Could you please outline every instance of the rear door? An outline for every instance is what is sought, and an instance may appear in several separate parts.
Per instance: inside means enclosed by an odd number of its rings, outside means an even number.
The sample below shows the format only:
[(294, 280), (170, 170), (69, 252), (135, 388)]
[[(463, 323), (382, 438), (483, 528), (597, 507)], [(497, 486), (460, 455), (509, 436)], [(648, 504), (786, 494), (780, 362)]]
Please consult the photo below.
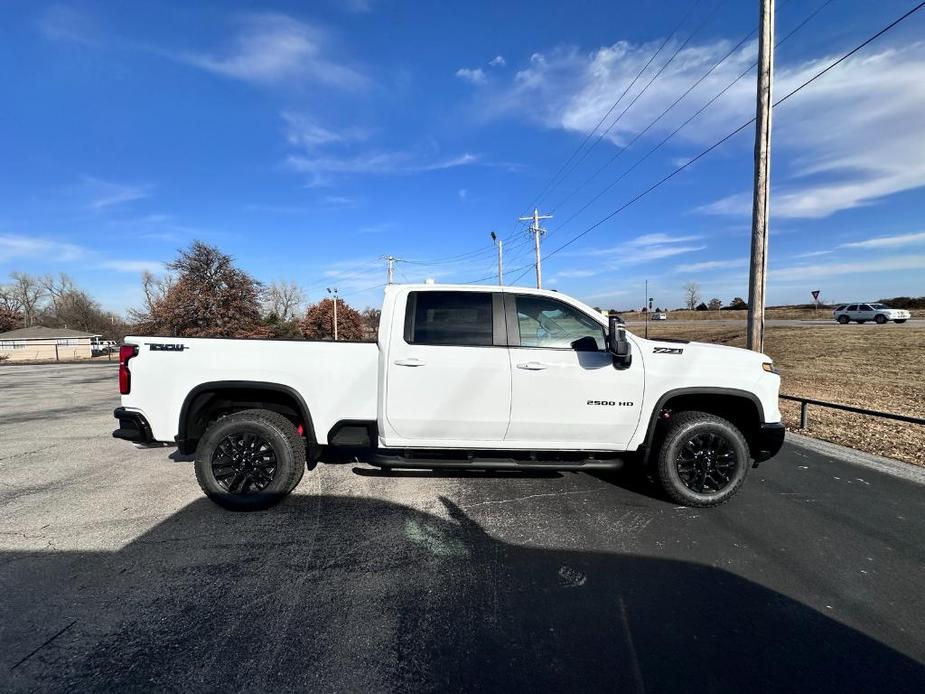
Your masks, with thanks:
[(505, 441), (513, 447), (622, 449), (630, 440), (639, 421), (644, 381), (642, 355), (636, 354), (630, 368), (619, 370), (614, 368), (612, 355), (605, 349), (605, 329), (600, 323), (570, 304), (550, 297), (505, 292), (512, 385), (511, 420)]
[(408, 293), (403, 327), (393, 331), (388, 354), (385, 405), (385, 418), (392, 431), (385, 433), (388, 445), (443, 445), (449, 447), (477, 447), (482, 444), (495, 444), (503, 440), (509, 421), (511, 398), (510, 364), (505, 343), (503, 304), (500, 294), (484, 291), (422, 290)]
[(866, 320), (870, 321), (874, 320), (876, 313), (870, 305), (866, 304), (860, 304), (858, 307), (858, 318), (862, 320)]

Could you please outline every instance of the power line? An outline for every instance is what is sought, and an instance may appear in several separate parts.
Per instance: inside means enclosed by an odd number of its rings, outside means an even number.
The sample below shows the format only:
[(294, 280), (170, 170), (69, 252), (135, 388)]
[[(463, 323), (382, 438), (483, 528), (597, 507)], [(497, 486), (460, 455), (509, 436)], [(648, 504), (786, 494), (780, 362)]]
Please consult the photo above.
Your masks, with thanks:
[[(663, 146), (679, 132), (711, 106), (758, 65), (756, 61), (734, 79), (677, 127), (628, 168), (606, 186), (555, 229), (560, 230), (572, 221), (621, 181), (638, 166)], [(823, 9), (834, 0), (826, 0), (785, 36), (777, 42), (775, 47), (779, 47), (801, 29)]]
[[(572, 153), (547, 182), (535, 198), (530, 208), (536, 207), (551, 185), (565, 168), (584, 147), (615, 109), (626, 95), (648, 68), (689, 17), (693, 11), (699, 4), (701, 0), (693, 0), (687, 11), (671, 32), (663, 41), (608, 110)], [(582, 156), (578, 163), (587, 155), (586, 151)], [(597, 142), (587, 150), (593, 149)]]
[[(655, 190), (668, 181), (754, 123), (757, 118), (753, 117), (665, 176), (661, 179), (633, 197), (616, 209), (549, 253), (546, 257), (552, 257)], [(924, 7), (924, 0), (904, 14), (890, 23), (818, 72), (774, 103), (774, 108), (788, 100), (811, 84)], [(519, 280), (522, 275), (515, 280)]]
[(623, 110), (598, 137), (589, 149), (583, 154), (581, 158), (562, 179), (561, 184), (591, 150), (601, 142), (622, 119), (625, 115), (658, 79), (679, 54), (695, 36), (707, 23), (726, 0), (720, 0), (702, 21), (675, 50), (669, 58), (650, 79)]

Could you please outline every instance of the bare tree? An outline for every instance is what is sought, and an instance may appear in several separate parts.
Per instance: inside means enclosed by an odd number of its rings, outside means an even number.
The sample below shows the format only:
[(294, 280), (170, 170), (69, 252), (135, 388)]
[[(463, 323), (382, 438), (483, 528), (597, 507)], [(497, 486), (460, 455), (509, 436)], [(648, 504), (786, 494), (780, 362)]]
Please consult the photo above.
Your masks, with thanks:
[(20, 272), (14, 272), (10, 274), (12, 282), (7, 289), (12, 295), (13, 301), (17, 303), (22, 314), (25, 327), (30, 327), (34, 325), (38, 310), (45, 293), (43, 287), (36, 277)]
[(302, 313), (303, 305), (305, 301), (305, 294), (295, 281), (275, 280), (267, 287), (265, 293), (265, 309), (267, 314), (276, 317), (279, 322), (286, 323)]
[(72, 279), (66, 273), (60, 273), (57, 278), (50, 274), (42, 276), (38, 280), (43, 289), (47, 294), (51, 302), (53, 310), (57, 313), (68, 295), (76, 291), (76, 287)]
[(690, 310), (694, 310), (700, 301), (700, 287), (698, 283), (692, 281), (685, 284), (683, 288), (685, 305)]

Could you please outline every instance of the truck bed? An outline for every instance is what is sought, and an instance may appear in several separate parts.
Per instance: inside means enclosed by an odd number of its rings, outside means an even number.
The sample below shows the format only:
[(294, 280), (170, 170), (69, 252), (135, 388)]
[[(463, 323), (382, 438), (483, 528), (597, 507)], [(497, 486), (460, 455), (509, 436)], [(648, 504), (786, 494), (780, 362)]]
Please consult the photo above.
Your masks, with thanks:
[(153, 337), (132, 336), (125, 339), (125, 343), (138, 345), (138, 355), (130, 360), (132, 391), (122, 398), (123, 407), (141, 412), (149, 423), (154, 439), (171, 442), (177, 434), (180, 412), (187, 397), (194, 388), (211, 382), (232, 381), (268, 383), (287, 387), (299, 394), (309, 406), (317, 438), (323, 444), (328, 432), (337, 421), (345, 419), (375, 420), (377, 415), (377, 382), (379, 351), (377, 344), (345, 342)]

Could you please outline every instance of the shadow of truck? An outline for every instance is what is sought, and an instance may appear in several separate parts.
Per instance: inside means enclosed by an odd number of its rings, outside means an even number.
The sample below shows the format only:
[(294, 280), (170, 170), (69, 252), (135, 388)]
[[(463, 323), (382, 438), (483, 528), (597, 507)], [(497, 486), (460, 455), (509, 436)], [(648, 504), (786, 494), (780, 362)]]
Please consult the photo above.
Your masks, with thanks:
[(565, 551), (519, 546), (495, 540), (445, 498), (448, 519), (371, 498), (294, 496), (270, 512), (246, 514), (225, 513), (206, 500), (195, 501), (119, 551), (108, 553), (55, 552), (3, 553), (0, 558), (3, 599), (0, 611), (3, 689), (27, 691), (182, 690), (384, 691), (388, 690), (537, 691), (561, 690), (674, 691), (925, 691), (925, 667), (887, 645), (787, 597), (722, 570), (692, 563), (613, 553)]

